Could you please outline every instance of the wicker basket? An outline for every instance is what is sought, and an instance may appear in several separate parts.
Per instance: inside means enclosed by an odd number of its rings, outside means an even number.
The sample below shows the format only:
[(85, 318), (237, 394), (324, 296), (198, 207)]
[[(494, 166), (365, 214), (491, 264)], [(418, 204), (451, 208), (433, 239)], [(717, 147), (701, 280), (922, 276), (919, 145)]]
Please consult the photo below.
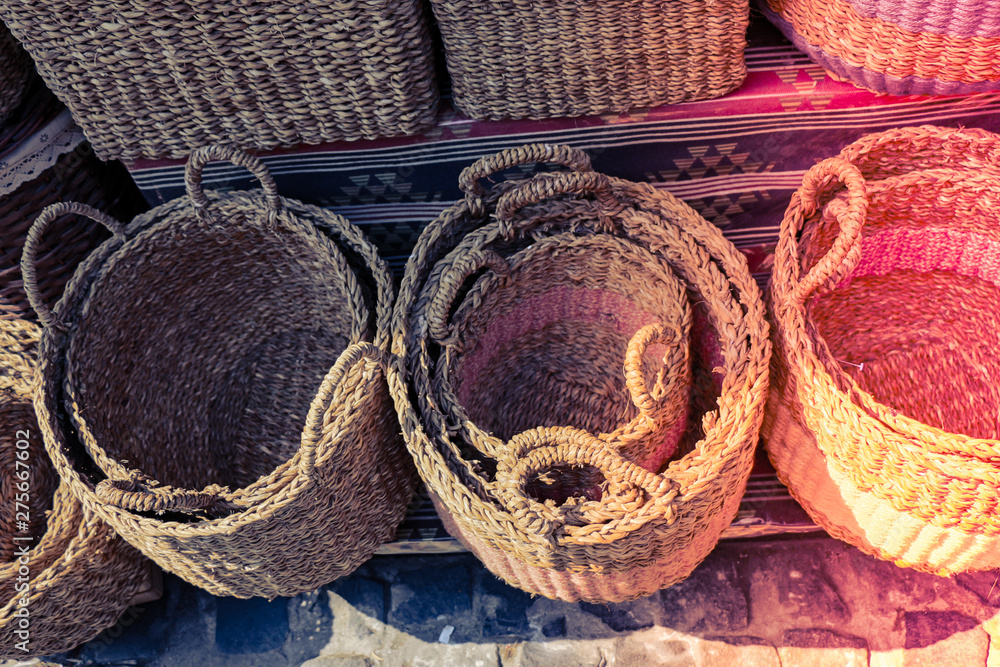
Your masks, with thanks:
[[(46, 327), (41, 346), (41, 387), (36, 403), (47, 447), (59, 473), (83, 503), (165, 569), (217, 595), (276, 597), (311, 590), (352, 571), (395, 534), (417, 480), (401, 440), (383, 371), (394, 290), (387, 267), (357, 228), (333, 213), (279, 197), (261, 162), (234, 149), (206, 148), (194, 153), (187, 167), (188, 195), (156, 208), (124, 228), (95, 211), (69, 205), (50, 207), (33, 226), (22, 264), (32, 301)], [(115, 235), (80, 265), (56, 311), (49, 313), (34, 296), (33, 244), (50, 219), (67, 209), (84, 211), (110, 227)], [(225, 159), (250, 169), (261, 181), (264, 191), (218, 194), (201, 190), (201, 170), (210, 159)]]
[(764, 14), (797, 46), (835, 77), (877, 92), (898, 95), (933, 95), (966, 94), (1000, 89), (1000, 61), (995, 57), (1000, 44), (1000, 9), (996, 4), (981, 0), (933, 0), (929, 2), (913, 0), (758, 0)]
[(71, 0), (1, 0), (0, 15), (33, 58), (40, 75), (71, 111), (101, 159), (182, 158), (201, 145), (222, 144), (267, 148), (413, 133), (433, 126), (439, 94), (433, 72), (433, 49), (424, 6), (416, 0), (393, 0), (335, 4), (313, 0), (248, 1), (239, 3), (198, 0), (187, 2), (97, 0), (82, 4)]
[[(105, 163), (98, 159), (89, 145), (85, 143), (59, 157), (53, 165), (9, 194), (0, 196), (0, 319), (26, 319), (37, 322), (24, 290), (20, 266), (22, 250), (28, 231), (37, 215), (47, 206), (65, 200), (74, 200), (108, 212), (116, 218), (128, 219), (149, 208), (124, 166), (116, 162)], [(46, 304), (54, 304), (79, 262), (110, 235), (104, 228), (92, 220), (75, 216), (65, 216), (53, 222), (48, 235), (51, 241), (43, 241), (37, 255), (37, 265), (43, 278), (39, 285), (40, 295)]]
[(35, 75), (35, 69), (30, 57), (18, 43), (5, 25), (0, 24), (0, 127), (16, 111), (24, 98)]
[(943, 575), (1000, 567), (1000, 471), (997, 464), (1000, 447), (1000, 366), (996, 358), (996, 304), (1000, 299), (1000, 274), (994, 266), (1000, 239), (995, 213), (1000, 205), (1000, 137), (981, 131), (920, 127), (867, 136), (809, 171), (786, 214), (775, 259), (771, 296), (775, 321), (775, 380), (764, 428), (764, 440), (779, 476), (821, 527), (862, 550), (901, 565)]
[(0, 564), (0, 658), (22, 659), (68, 650), (94, 637), (115, 623), (145, 584), (143, 576), (146, 560), (73, 497), (68, 486), (61, 483), (45, 452), (32, 405), (31, 389), (36, 363), (35, 351), (41, 329), (27, 321), (1, 320), (0, 325), (0, 470), (3, 505), (0, 509), (0, 535), (3, 541)]
[[(567, 147), (532, 145), (481, 160), (463, 173), (461, 184), (467, 194), (424, 231), (407, 265), (395, 312), (390, 384), (408, 447), (449, 531), (468, 545), (494, 573), (526, 591), (564, 600), (619, 601), (647, 594), (685, 578), (715, 545), (723, 528), (732, 520), (749, 472), (766, 394), (769, 347), (762, 302), (742, 258), (717, 230), (682, 203), (645, 185), (611, 179), (592, 172), (586, 155)], [(622, 328), (616, 350), (632, 335), (632, 355), (663, 334), (644, 324), (665, 315), (672, 290), (663, 291), (664, 305), (655, 308), (641, 290), (621, 291), (594, 310), (601, 317), (580, 320), (580, 308), (564, 295), (569, 284), (608, 285), (634, 273), (633, 285), (654, 285), (626, 258), (632, 256), (676, 274), (697, 305), (692, 331), (691, 360), (695, 395), (709, 394), (709, 409), (692, 411), (681, 442), (683, 454), (658, 473), (665, 451), (656, 446), (678, 439), (669, 427), (636, 449), (619, 437), (628, 393), (622, 380), (607, 397), (580, 397), (608, 418), (583, 423), (589, 431), (560, 422), (587, 417), (574, 402), (535, 393), (535, 387), (577, 398), (566, 387), (579, 376), (609, 378), (620, 372), (621, 352), (605, 353), (606, 343), (578, 345), (573, 336), (601, 319)], [(505, 182), (484, 191), (479, 180), (511, 166), (552, 161), (572, 168), (572, 172)], [(562, 384), (533, 383), (528, 361), (539, 349), (548, 352), (547, 363), (565, 379)], [(479, 377), (513, 372), (506, 396), (496, 396)], [(649, 380), (660, 368), (640, 365), (633, 355), (627, 367), (630, 378)], [(574, 329), (560, 332), (561, 319), (546, 327), (548, 307)], [(566, 265), (547, 272), (550, 288), (543, 289), (545, 265), (555, 258)], [(698, 333), (698, 308), (704, 308), (709, 333)], [(580, 248), (580, 259), (567, 260), (568, 248)], [(501, 405), (509, 419), (488, 414)], [(667, 364), (659, 351), (652, 358)]]
[(745, 77), (744, 50), (749, 11), (748, 0), (690, 0), (685, 2), (622, 0), (597, 3), (580, 0), (544, 0), (527, 3), (502, 3), (491, 0), (430, 1), (442, 35), (455, 105), (472, 118), (483, 119), (567, 117), (610, 112), (721, 96), (739, 86)]

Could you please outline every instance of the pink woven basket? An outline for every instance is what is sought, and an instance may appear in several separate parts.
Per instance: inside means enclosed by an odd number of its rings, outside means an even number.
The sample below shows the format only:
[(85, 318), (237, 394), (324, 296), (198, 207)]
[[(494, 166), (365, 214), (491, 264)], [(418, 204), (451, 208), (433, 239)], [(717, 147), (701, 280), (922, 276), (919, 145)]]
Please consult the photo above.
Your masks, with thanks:
[(1000, 60), (996, 56), (1000, 47), (1000, 5), (982, 0), (933, 0), (926, 2), (915, 0), (759, 0), (762, 11), (793, 43), (834, 76), (874, 91), (896, 95), (929, 95), (964, 94), (1000, 89)]

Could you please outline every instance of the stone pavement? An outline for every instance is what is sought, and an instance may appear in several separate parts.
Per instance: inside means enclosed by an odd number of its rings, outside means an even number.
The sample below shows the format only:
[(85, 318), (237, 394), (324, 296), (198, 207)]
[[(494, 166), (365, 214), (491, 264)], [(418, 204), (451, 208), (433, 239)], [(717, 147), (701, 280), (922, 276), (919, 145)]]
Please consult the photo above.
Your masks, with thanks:
[(610, 666), (665, 667), (827, 667), (839, 665), (883, 667), (1000, 667), (1000, 574), (991, 572), (944, 579), (883, 563), (824, 535), (779, 539), (722, 542), (688, 580), (651, 596), (624, 604), (570, 604), (532, 597), (497, 580), (469, 554), (375, 557), (350, 576), (308, 594), (271, 601), (216, 598), (166, 574), (162, 599), (130, 609), (115, 628), (71, 653), (56, 656), (36, 664), (169, 667), (282, 666), (331, 667), (531, 667)]

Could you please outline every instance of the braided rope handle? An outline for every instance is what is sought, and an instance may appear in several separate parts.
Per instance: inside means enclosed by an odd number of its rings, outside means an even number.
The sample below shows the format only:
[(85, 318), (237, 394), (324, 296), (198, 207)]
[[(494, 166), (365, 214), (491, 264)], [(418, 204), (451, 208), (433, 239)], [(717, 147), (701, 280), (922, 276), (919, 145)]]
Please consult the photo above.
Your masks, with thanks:
[(524, 231), (536, 223), (532, 220), (517, 220), (515, 216), (520, 209), (529, 205), (542, 203), (565, 194), (580, 194), (591, 193), (595, 195), (600, 206), (599, 231), (613, 233), (614, 224), (606, 214), (615, 212), (621, 207), (608, 177), (602, 173), (590, 171), (582, 171), (547, 174), (539, 174), (526, 182), (518, 185), (500, 197), (496, 206), (495, 215), (501, 225), (501, 236), (508, 239), (514, 236), (514, 231)]
[(126, 480), (104, 480), (98, 484), (95, 490), (98, 500), (102, 503), (132, 512), (171, 512), (190, 513), (203, 512), (213, 516), (222, 516), (240, 508), (228, 488), (213, 484), (200, 491), (195, 491), (167, 486), (161, 486), (146, 476), (136, 473)]
[(663, 367), (657, 374), (655, 383), (650, 387), (643, 371), (643, 358), (649, 346), (659, 343), (669, 346), (675, 345), (685, 338), (679, 329), (666, 327), (658, 322), (640, 328), (630, 340), (627, 347), (624, 364), (625, 381), (634, 405), (640, 410), (640, 416), (654, 416), (662, 406), (662, 401), (671, 397), (668, 385), (678, 380), (678, 375), (667, 373), (670, 369)]
[(459, 186), (463, 191), (470, 210), (476, 217), (485, 213), (485, 205), (483, 201), (486, 191), (481, 182), (498, 173), (516, 166), (540, 163), (559, 164), (573, 171), (590, 172), (592, 168), (589, 156), (582, 150), (565, 145), (543, 144), (537, 143), (504, 150), (492, 155), (481, 158), (462, 171), (458, 180)]
[(193, 205), (199, 220), (206, 221), (210, 219), (210, 202), (202, 186), (203, 170), (208, 163), (215, 161), (226, 161), (250, 171), (260, 182), (268, 208), (268, 223), (272, 230), (276, 227), (278, 214), (284, 210), (284, 205), (278, 192), (276, 184), (268, 169), (260, 159), (240, 149), (229, 146), (204, 146), (192, 152), (185, 167), (185, 182), (187, 194)]
[(508, 275), (509, 266), (506, 260), (495, 251), (489, 248), (482, 248), (467, 253), (452, 264), (440, 278), (440, 284), (428, 306), (427, 313), (428, 334), (439, 344), (447, 344), (451, 336), (451, 328), (449, 316), (458, 293), (467, 279), (481, 269), (488, 268), (498, 275)]
[(110, 216), (87, 205), (74, 202), (63, 202), (47, 206), (36, 218), (28, 232), (22, 252), (21, 269), (25, 291), (29, 302), (44, 327), (49, 328), (55, 323), (55, 317), (43, 301), (37, 279), (37, 249), (43, 235), (49, 224), (64, 215), (75, 214), (87, 217), (105, 226), (115, 237), (122, 239), (126, 236), (122, 223)]
[(300, 449), (299, 474), (305, 477), (312, 475), (316, 461), (316, 450), (323, 437), (324, 418), (330, 406), (331, 400), (350, 370), (358, 363), (367, 360), (373, 360), (385, 369), (386, 363), (385, 354), (382, 349), (369, 342), (361, 341), (350, 345), (343, 351), (324, 379), (310, 406), (303, 431), (303, 443)]
[[(781, 235), (793, 242), (807, 219), (817, 211), (820, 193), (828, 192), (832, 181), (839, 181), (847, 187), (846, 199), (830, 208), (839, 225), (839, 231), (830, 249), (795, 285), (792, 295), (793, 300), (801, 304), (818, 288), (832, 279), (846, 276), (854, 267), (860, 257), (859, 243), (861, 238), (861, 231), (867, 215), (868, 201), (865, 179), (856, 166), (836, 156), (825, 160), (812, 167), (805, 175), (801, 186), (793, 195), (786, 215), (782, 223)], [(800, 257), (796, 247), (793, 257)]]
[(496, 493), (508, 512), (525, 532), (542, 537), (552, 537), (555, 531), (565, 523), (558, 510), (554, 510), (527, 495), (525, 488), (532, 478), (557, 466), (593, 466), (609, 480), (643, 490), (657, 502), (669, 502), (678, 494), (675, 482), (632, 463), (609, 448), (607, 444), (586, 431), (569, 427), (539, 427), (521, 432), (510, 439), (501, 457), (497, 460)]

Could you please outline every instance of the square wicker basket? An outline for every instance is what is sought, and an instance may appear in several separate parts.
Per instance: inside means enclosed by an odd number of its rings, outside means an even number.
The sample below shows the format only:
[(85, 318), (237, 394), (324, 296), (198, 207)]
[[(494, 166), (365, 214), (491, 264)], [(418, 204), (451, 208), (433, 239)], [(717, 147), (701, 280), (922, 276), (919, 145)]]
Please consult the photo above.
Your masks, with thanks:
[(433, 71), (433, 51), (427, 16), (419, 0), (351, 0), (334, 4), (317, 0), (186, 0), (178, 3), (161, 0), (96, 0), (84, 3), (67, 0), (1, 0), (0, 16), (33, 58), (45, 82), (68, 107), (101, 158), (183, 158), (198, 146), (220, 144), (268, 148), (414, 133), (433, 125), (439, 95)]

